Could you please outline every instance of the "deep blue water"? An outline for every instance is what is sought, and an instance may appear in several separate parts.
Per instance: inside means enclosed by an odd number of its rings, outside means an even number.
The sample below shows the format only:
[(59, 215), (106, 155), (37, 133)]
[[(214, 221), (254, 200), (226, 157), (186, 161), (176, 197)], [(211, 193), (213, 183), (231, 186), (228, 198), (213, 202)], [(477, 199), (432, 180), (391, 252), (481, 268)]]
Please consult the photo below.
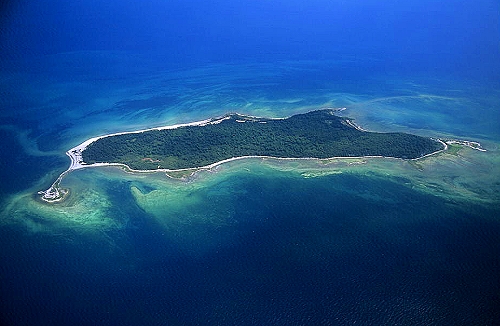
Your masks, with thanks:
[(492, 74), (492, 70), (498, 72), (499, 4), (492, 0), (470, 1), (449, 0), (438, 2), (432, 0), (414, 1), (338, 1), (312, 0), (305, 3), (301, 1), (245, 1), (237, 4), (227, 0), (203, 1), (152, 1), (139, 5), (134, 1), (107, 2), (98, 0), (67, 3), (61, 0), (11, 1), (4, 7), (3, 32), (5, 55), (22, 57), (27, 55), (96, 50), (155, 51), (163, 53), (166, 61), (174, 61), (187, 65), (197, 62), (222, 62), (248, 60), (330, 59), (332, 55), (363, 56), (369, 55), (384, 59), (387, 66), (413, 70), (426, 69), (469, 72), (480, 70), (483, 74)]
[[(134, 222), (125, 229), (106, 233), (113, 243), (106, 243), (105, 238), (66, 230), (62, 234), (30, 236), (15, 228), (2, 228), (2, 285), (4, 318), (13, 324), (66, 324), (74, 322), (85, 325), (190, 324), (355, 324), (411, 324), (418, 325), (463, 324), (494, 324), (498, 317), (499, 272), (500, 226), (493, 218), (499, 210), (470, 207), (465, 210), (430, 196), (421, 195), (388, 181), (350, 176), (324, 177), (321, 181), (286, 177), (265, 177), (243, 176), (228, 180), (235, 193), (245, 188), (252, 196), (235, 196), (237, 221), (225, 227), (206, 228), (204, 237), (192, 240), (194, 248), (208, 242), (218, 242), (216, 248), (202, 255), (184, 250), (182, 245), (162, 235), (160, 226), (152, 222), (133, 204), (123, 186), (114, 186), (113, 190), (122, 203), (121, 212), (134, 215)], [(371, 199), (368, 193), (385, 199)]]
[[(484, 172), (497, 159), (500, 136), (500, 4), (493, 0), (465, 1), (245, 1), (99, 1), (21, 0), (1, 4), (0, 39), (0, 321), (4, 325), (396, 325), (496, 325), (500, 320), (500, 221), (498, 173)], [(294, 170), (242, 164), (190, 182), (201, 186), (188, 191), (174, 183), (156, 182), (157, 175), (141, 179), (111, 171), (75, 172), (67, 181), (70, 186), (96, 195), (90, 199), (73, 192), (67, 202), (50, 210), (36, 202), (35, 192), (47, 188), (69, 163), (63, 152), (91, 137), (112, 132), (198, 120), (233, 112), (280, 117), (323, 106), (348, 107), (347, 113), (378, 130), (412, 131), (425, 135), (448, 135), (487, 142), (490, 156), (464, 157), (442, 176), (451, 192), (469, 188), (471, 197), (456, 197), (421, 191), (408, 185), (434, 181), (433, 169), (422, 173), (417, 180), (391, 170), (360, 173), (351, 172), (308, 178)], [(165, 199), (151, 206), (141, 206), (130, 187), (153, 199), (154, 191), (165, 191)], [(65, 223), (89, 212), (116, 225)], [(172, 188), (182, 195), (167, 197)]]

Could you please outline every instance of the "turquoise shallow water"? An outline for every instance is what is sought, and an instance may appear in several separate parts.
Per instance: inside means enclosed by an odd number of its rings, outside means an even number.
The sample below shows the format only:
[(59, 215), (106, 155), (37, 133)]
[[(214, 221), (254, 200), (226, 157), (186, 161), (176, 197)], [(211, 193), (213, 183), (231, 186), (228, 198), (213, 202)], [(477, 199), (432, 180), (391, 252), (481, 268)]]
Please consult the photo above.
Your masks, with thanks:
[(106, 217), (120, 224), (114, 227), (63, 227), (56, 221), (33, 215), (21, 216), (37, 226), (28, 230), (18, 225), (2, 227), (2, 273), (8, 281), (2, 284), (2, 293), (9, 295), (3, 305), (13, 314), (5, 317), (28, 321), (41, 319), (60, 324), (77, 319), (84, 324), (99, 322), (105, 324), (169, 323), (180, 324), (257, 323), (261, 324), (318, 323), (339, 320), (346, 324), (357, 322), (383, 324), (441, 324), (453, 320), (466, 325), (480, 321), (491, 323), (497, 316), (494, 302), (498, 291), (498, 238), (500, 231), (497, 219), (499, 209), (470, 205), (464, 207), (377, 177), (365, 177), (347, 174), (308, 179), (293, 174), (249, 167), (250, 171), (236, 174), (189, 193), (180, 208), (148, 213), (139, 208), (130, 193), (130, 183), (117, 181), (100, 181), (99, 186), (109, 197), (111, 205), (106, 208)]
[[(493, 324), (499, 317), (497, 303), (500, 245), (498, 147), (498, 86), (481, 80), (424, 74), (387, 74), (371, 61), (301, 61), (274, 63), (205, 64), (181, 69), (131, 54), (102, 52), (50, 56), (2, 73), (2, 96), (1, 127), (1, 184), (0, 269), (3, 318), (7, 323), (26, 324), (115, 324), (345, 324)], [(63, 152), (91, 137), (108, 133), (199, 120), (232, 112), (279, 118), (321, 107), (347, 107), (343, 113), (367, 129), (381, 131), (408, 131), (420, 134), (479, 140), (488, 151), (484, 153), (467, 149), (414, 164), (388, 160), (340, 160), (329, 162), (285, 162), (269, 160), (247, 160), (228, 164), (183, 180), (171, 180), (163, 174), (133, 175), (114, 168), (89, 169), (70, 173), (62, 183), (72, 191), (66, 202), (50, 206), (38, 201), (35, 192), (47, 188), (70, 163)]]

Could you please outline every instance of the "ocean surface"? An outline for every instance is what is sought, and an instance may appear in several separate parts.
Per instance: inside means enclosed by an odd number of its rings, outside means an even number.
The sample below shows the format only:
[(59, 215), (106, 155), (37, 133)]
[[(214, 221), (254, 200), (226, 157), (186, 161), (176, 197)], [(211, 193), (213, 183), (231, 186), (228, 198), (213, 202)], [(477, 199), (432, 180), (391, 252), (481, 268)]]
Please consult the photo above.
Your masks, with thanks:
[[(1, 6), (0, 62), (0, 324), (5, 325), (494, 325), (500, 324), (500, 47), (500, 5), (495, 1), (349, 1), (218, 1), (120, 2), (13, 1)], [(285, 117), (319, 108), (345, 108), (341, 115), (351, 117), (365, 129), (382, 132), (403, 131), (425, 136), (480, 142), (486, 152), (459, 146), (439, 155), (413, 162), (381, 158), (284, 161), (269, 159), (248, 159), (231, 162), (181, 179), (168, 178), (164, 173), (132, 174), (113, 167), (83, 169), (69, 173), (60, 184), (71, 192), (64, 202), (48, 204), (40, 200), (36, 192), (47, 189), (70, 164), (64, 152), (90, 138), (106, 134), (202, 120), (233, 112), (266, 117)]]

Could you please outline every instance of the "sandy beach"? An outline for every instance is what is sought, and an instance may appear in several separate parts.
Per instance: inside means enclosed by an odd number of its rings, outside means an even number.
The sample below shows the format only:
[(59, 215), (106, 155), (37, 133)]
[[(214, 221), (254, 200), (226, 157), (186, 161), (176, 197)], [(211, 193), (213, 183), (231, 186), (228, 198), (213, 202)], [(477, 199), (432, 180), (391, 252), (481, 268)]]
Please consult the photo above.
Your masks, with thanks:
[[(403, 160), (400, 158), (380, 156), (334, 157), (328, 158), (304, 157), (300, 158), (289, 158), (253, 155), (228, 158), (205, 166), (188, 168), (176, 169), (135, 170), (122, 163), (99, 163), (87, 164), (83, 162), (82, 153), (89, 145), (103, 138), (127, 134), (136, 134), (156, 130), (164, 130), (190, 126), (203, 126), (211, 124), (218, 124), (225, 120), (230, 118), (228, 115), (213, 119), (209, 119), (188, 123), (165, 126), (126, 132), (119, 132), (91, 138), (65, 152), (71, 161), (69, 168), (60, 175), (48, 190), (38, 192), (41, 196), (42, 200), (49, 202), (55, 202), (63, 200), (67, 192), (60, 188), (59, 184), (66, 174), (74, 170), (93, 167), (103, 167), (112, 166), (123, 167), (128, 171), (135, 173), (144, 173), (161, 172), (170, 173), (188, 171), (210, 170), (222, 164), (242, 159), (253, 158), (283, 160), (323, 160), (342, 159), (349, 158), (353, 159), (374, 158), (389, 158)], [(443, 145), (443, 149), (434, 152), (412, 160), (417, 160), (434, 155), (447, 150), (449, 145), (446, 142), (439, 139), (434, 139)], [(474, 142), (474, 146), (470, 146), (471, 142), (451, 140), (448, 143), (458, 143), (475, 149), (482, 150), (479, 143)], [(367, 131), (350, 120), (346, 122), (352, 127), (362, 131)], [(250, 118), (259, 119), (257, 117), (241, 115)]]

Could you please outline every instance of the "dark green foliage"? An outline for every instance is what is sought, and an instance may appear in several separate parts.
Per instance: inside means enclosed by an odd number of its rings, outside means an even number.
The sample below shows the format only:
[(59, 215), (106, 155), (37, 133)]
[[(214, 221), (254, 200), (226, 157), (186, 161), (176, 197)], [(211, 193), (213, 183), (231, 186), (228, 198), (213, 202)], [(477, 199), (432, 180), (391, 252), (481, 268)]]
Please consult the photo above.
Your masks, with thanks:
[(341, 156), (347, 157), (376, 155), (406, 159), (417, 158), (443, 148), (442, 144), (429, 138), (403, 133), (377, 133), (360, 131), (346, 124), (346, 119), (335, 116), (328, 110), (320, 110), (293, 116), (287, 119), (277, 120), (254, 118), (233, 114), (229, 118), (217, 124), (181, 127), (176, 129), (158, 130), (102, 138), (88, 146), (83, 152), (83, 161), (89, 164), (100, 162), (123, 163), (134, 169), (151, 170), (160, 168), (173, 169), (191, 168), (205, 166), (228, 158), (251, 155), (294, 158), (308, 157), (313, 158), (327, 158)]

